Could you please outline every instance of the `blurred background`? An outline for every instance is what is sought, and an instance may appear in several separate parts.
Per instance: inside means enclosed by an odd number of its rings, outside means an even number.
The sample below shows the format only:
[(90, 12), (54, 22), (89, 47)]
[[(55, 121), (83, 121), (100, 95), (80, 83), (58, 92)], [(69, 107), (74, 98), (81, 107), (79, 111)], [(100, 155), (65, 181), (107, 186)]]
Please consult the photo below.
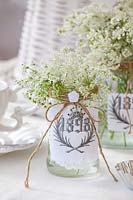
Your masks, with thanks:
[(0, 60), (4, 60), (13, 58), (13, 57), (17, 56), (19, 47), (19, 44), (21, 33), (24, 17), (25, 12), (26, 8), (26, 0), (0, 0)]
[[(56, 31), (58, 27), (62, 25), (64, 18), (71, 13), (75, 9), (80, 8), (90, 3), (90, 0), (54, 0), (50, 1), (46, 0), (0, 0), (0, 78), (5, 79), (8, 81), (11, 79), (14, 79), (20, 76), (21, 72), (21, 64), (29, 64), (32, 62), (39, 63), (39, 61), (44, 61), (48, 62), (54, 52), (58, 51), (63, 45), (70, 44), (74, 41), (72, 36), (65, 38), (60, 38)], [(99, 0), (95, 1), (99, 3), (105, 3), (111, 6), (114, 4), (115, 0)]]

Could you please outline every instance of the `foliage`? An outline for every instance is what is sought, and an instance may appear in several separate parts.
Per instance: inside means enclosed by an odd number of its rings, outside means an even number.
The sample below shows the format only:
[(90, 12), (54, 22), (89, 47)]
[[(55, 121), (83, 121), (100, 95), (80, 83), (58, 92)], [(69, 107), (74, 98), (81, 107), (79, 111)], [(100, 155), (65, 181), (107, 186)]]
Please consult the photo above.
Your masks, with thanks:
[[(92, 56), (92, 65), (97, 66), (108, 69), (115, 70), (119, 68), (121, 63), (124, 59), (131, 58), (133, 59), (133, 0), (121, 0), (111, 9), (105, 6), (101, 6), (96, 4), (93, 4), (80, 10), (74, 12), (70, 17), (65, 20), (64, 25), (60, 30), (61, 33), (68, 32), (70, 31), (78, 35), (78, 45), (82, 51), (88, 49), (88, 53), (91, 58)], [(133, 67), (132, 65), (132, 71), (128, 72), (123, 69), (123, 74), (119, 73), (114, 73), (119, 79), (123, 79), (124, 75), (126, 80), (128, 80), (130, 73), (133, 73)], [(127, 81), (125, 85), (126, 88)]]
[[(77, 49), (76, 51), (69, 49), (64, 49), (54, 56), (49, 65), (42, 66), (38, 69), (36, 69), (36, 66), (25, 66), (25, 71), (27, 75), (23, 80), (18, 81), (19, 85), (26, 90), (26, 96), (35, 103), (46, 106), (50, 103), (61, 102), (62, 100), (62, 95), (66, 94), (65, 95), (74, 90), (78, 92), (85, 98), (89, 93), (92, 90), (97, 86), (100, 90), (101, 94), (107, 92), (106, 77), (109, 75), (106, 70), (95, 66), (88, 65), (88, 58), (84, 56)], [(90, 100), (91, 102), (97, 98), (97, 94), (93, 93)]]

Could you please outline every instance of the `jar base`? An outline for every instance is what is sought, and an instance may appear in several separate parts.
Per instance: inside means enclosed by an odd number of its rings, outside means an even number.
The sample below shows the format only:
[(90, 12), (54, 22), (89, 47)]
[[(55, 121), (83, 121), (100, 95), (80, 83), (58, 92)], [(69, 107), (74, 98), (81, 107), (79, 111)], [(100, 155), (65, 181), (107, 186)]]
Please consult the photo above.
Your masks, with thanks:
[(104, 148), (117, 149), (121, 149), (132, 150), (133, 148), (133, 136), (132, 134), (117, 132), (111, 132), (106, 130), (104, 134), (102, 136), (101, 141), (102, 145)]
[(49, 159), (47, 159), (47, 167), (49, 172), (55, 175), (65, 177), (74, 177), (89, 176), (96, 175), (94, 174), (98, 173), (99, 169), (99, 160), (97, 160), (87, 164), (84, 168), (76, 169), (68, 169), (59, 165), (53, 161), (52, 161)]

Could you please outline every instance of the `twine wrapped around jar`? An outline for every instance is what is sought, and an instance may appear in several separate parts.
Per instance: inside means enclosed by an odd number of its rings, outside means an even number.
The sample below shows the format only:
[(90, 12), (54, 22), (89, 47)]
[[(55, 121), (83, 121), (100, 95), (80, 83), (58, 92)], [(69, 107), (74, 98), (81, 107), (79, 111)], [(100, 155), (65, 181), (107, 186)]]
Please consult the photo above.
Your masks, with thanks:
[[(98, 122), (98, 120), (95, 120), (90, 113), (90, 112), (87, 107), (83, 102), (83, 100), (89, 100), (91, 98), (92, 94), (98, 94), (98, 88), (97, 85), (94, 89), (89, 92), (86, 98), (83, 98), (78, 92), (78, 98), (74, 100), (70, 101), (69, 102), (68, 96), (70, 93), (68, 95), (64, 95), (60, 97), (61, 101), (61, 103), (57, 105), (63, 104), (63, 106), (51, 121), (49, 126), (42, 136), (42, 137), (39, 143), (29, 158), (27, 166), (27, 173), (25, 181), (25, 187), (28, 188), (29, 186), (29, 180), (30, 170), (31, 160), (32, 160), (34, 156), (37, 152), (42, 144), (43, 141), (52, 125), (60, 116), (66, 107), (70, 105), (79, 106), (83, 109), (83, 110), (88, 116), (92, 124), (93, 129), (95, 133), (98, 143), (100, 151), (101, 154), (104, 160), (106, 165), (109, 172), (116, 182), (118, 181), (114, 174), (111, 171), (107, 161), (104, 154), (102, 150), (102, 148), (99, 137), (96, 129), (95, 122)], [(56, 105), (58, 104), (56, 104), (49, 107), (46, 113), (46, 117), (47, 119), (47, 114), (50, 108)], [(102, 109), (96, 107), (92, 107), (103, 112)]]

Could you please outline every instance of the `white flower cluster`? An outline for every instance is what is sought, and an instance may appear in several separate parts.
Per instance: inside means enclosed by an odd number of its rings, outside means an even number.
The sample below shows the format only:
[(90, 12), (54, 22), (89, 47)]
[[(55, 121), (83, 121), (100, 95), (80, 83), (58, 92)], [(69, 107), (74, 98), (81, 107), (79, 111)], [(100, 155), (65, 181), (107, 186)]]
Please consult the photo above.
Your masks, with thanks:
[[(106, 78), (110, 76), (104, 68), (97, 67), (93, 65), (88, 66), (88, 61), (89, 57), (83, 56), (80, 50), (75, 50), (65, 48), (53, 57), (50, 64), (47, 66), (42, 66), (39, 70), (34, 69), (34, 66), (26, 67), (26, 71), (28, 75), (28, 77), (18, 83), (23, 87), (26, 88), (26, 94), (30, 100), (31, 100), (35, 103), (45, 106), (52, 102), (53, 104), (53, 98), (60, 101), (61, 96), (70, 92), (74, 90), (80, 93), (84, 99), (87, 97), (95, 87), (100, 88), (100, 94), (107, 93), (108, 88), (106, 82)], [(98, 94), (92, 93), (91, 100), (88, 101), (93, 101), (98, 99)]]
[[(78, 35), (79, 41), (79, 45), (81, 49), (88, 48), (90, 56), (93, 60), (91, 61), (94, 66), (99, 65), (97, 66), (105, 67), (108, 69), (117, 68), (121, 62), (122, 58), (126, 58), (133, 55), (133, 0), (120, 0), (111, 10), (104, 6), (95, 5), (95, 4), (73, 13), (69, 18), (65, 20), (64, 26), (60, 30), (60, 32), (72, 31)], [(92, 58), (95, 56), (95, 59)]]
[[(68, 31), (72, 31), (78, 34), (78, 39), (79, 43), (74, 50), (66, 48), (55, 55), (51, 62), (48, 66), (43, 66), (38, 70), (31, 67), (25, 67), (28, 73), (28, 77), (18, 83), (23, 87), (26, 87), (26, 91), (28, 98), (34, 102), (44, 106), (51, 102), (51, 98), (61, 101), (61, 96), (71, 91), (75, 90), (81, 94), (85, 98), (96, 87), (98, 87), (100, 92), (100, 96), (104, 97), (107, 92), (107, 81), (111, 74), (110, 69), (118, 67), (123, 57), (128, 57), (133, 55), (133, 0), (119, 0), (121, 1), (110, 10), (108, 8), (96, 5), (92, 5), (81, 10), (76, 12), (70, 17), (66, 21), (63, 28), (59, 31), (63, 32)], [(97, 96), (94, 92), (91, 99), (92, 101), (96, 100)]]

